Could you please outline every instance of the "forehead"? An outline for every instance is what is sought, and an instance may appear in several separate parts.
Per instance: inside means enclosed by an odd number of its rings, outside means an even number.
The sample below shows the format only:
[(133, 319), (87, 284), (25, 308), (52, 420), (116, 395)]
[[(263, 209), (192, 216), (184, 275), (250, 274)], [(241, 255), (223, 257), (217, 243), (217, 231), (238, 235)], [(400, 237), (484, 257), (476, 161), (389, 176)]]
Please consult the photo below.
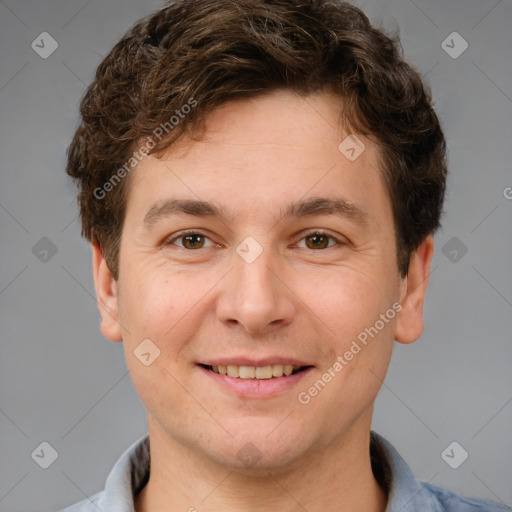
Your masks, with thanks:
[[(339, 124), (339, 117), (343, 104), (339, 96), (326, 92), (302, 97), (284, 89), (253, 98), (229, 102), (216, 109), (206, 117), (204, 134), (200, 140), (192, 140), (186, 136), (175, 142), (162, 156), (144, 158), (132, 174), (128, 203), (135, 201), (147, 205), (173, 197), (220, 201), (248, 211), (256, 204), (261, 208), (281, 208), (285, 202), (296, 201), (306, 196), (345, 195), (352, 203), (365, 203), (373, 195), (372, 202), (376, 205), (387, 198), (381, 178), (379, 149), (375, 144), (359, 135), (356, 139)], [(355, 159), (348, 158), (343, 152), (347, 147), (354, 150), (348, 156), (356, 155)]]

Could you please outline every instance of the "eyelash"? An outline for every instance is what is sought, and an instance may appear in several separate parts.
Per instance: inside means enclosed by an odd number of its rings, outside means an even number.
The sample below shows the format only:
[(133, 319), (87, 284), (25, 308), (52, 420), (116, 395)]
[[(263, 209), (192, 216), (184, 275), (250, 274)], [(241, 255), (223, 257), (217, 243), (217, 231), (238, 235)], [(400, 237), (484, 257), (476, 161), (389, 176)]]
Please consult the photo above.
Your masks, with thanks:
[[(199, 235), (211, 241), (210, 238), (199, 231), (195, 230), (185, 230), (172, 238), (165, 241), (163, 246), (176, 245), (174, 242), (187, 236), (194, 235)], [(316, 235), (325, 236), (332, 240), (336, 241), (336, 245), (347, 245), (347, 243), (340, 240), (329, 233), (321, 229), (312, 230), (304, 234), (300, 240), (301, 241), (309, 236)], [(177, 246), (183, 249), (189, 251), (193, 251), (198, 249), (189, 249), (185, 247)], [(323, 249), (315, 249), (318, 250), (325, 250), (334, 246), (329, 246)], [(315, 250), (314, 248), (309, 250)]]
[[(172, 238), (165, 241), (163, 245), (167, 246), (170, 245), (176, 245), (172, 243), (189, 235), (199, 235), (209, 240), (210, 240), (210, 238), (199, 231), (195, 230), (187, 230), (180, 232), (177, 236), (173, 236)], [(181, 248), (189, 251), (193, 251), (193, 249), (189, 249), (184, 247), (179, 247)]]

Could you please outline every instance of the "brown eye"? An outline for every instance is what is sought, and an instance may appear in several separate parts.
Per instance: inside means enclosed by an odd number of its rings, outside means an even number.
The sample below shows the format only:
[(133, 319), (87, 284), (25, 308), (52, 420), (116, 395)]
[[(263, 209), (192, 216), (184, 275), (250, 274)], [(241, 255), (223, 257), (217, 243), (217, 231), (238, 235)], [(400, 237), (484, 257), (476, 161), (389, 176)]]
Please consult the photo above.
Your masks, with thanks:
[(329, 247), (329, 236), (322, 234), (313, 234), (305, 237), (306, 242), (306, 246), (311, 249), (323, 249)]
[(206, 236), (198, 232), (194, 232), (183, 232), (179, 235), (169, 240), (164, 244), (168, 246), (175, 245), (182, 248), (190, 250), (206, 248), (212, 246), (211, 240)]
[(344, 242), (325, 232), (319, 231), (313, 231), (304, 236), (299, 242), (297, 246), (302, 248), (316, 250), (326, 249), (335, 246), (342, 246), (346, 244)]
[(183, 240), (183, 246), (188, 249), (193, 249), (202, 248), (204, 245), (204, 238), (202, 235), (198, 234), (194, 234), (190, 235), (187, 235), (180, 238)]

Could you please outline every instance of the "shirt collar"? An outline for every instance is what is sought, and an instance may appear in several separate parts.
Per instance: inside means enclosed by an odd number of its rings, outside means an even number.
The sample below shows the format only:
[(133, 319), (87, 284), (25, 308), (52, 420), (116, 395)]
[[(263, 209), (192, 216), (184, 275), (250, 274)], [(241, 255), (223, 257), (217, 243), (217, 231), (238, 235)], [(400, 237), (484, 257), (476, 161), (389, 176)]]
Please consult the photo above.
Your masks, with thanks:
[[(373, 471), (376, 478), (388, 494), (388, 504), (385, 512), (412, 512), (418, 510), (425, 512), (441, 512), (432, 495), (426, 489), (424, 484), (416, 479), (410, 468), (391, 444), (380, 435), (372, 431), (370, 438), (370, 451)], [(134, 512), (134, 497), (146, 484), (149, 478), (150, 470), (150, 445), (148, 433), (133, 443), (122, 455), (114, 466), (107, 479), (103, 496), (102, 509), (117, 512)]]
[(414, 512), (418, 510), (425, 512), (442, 512), (435, 498), (423, 482), (418, 481), (410, 468), (391, 443), (378, 434), (372, 431), (370, 449), (373, 470), (376, 478), (388, 493), (388, 504), (385, 512)]
[(145, 434), (135, 442), (126, 450), (115, 464), (110, 473), (106, 481), (103, 497), (101, 505), (101, 510), (116, 512), (135, 512), (134, 507), (134, 497), (146, 484), (149, 478), (150, 470), (150, 446), (149, 435)]

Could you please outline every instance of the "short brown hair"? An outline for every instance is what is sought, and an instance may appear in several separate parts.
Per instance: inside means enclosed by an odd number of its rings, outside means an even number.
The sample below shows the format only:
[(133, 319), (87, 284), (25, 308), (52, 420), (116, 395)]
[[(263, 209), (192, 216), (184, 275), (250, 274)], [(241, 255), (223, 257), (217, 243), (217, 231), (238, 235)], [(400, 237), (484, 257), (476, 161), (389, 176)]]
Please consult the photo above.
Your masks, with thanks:
[[(126, 164), (143, 140), (154, 142), (149, 154), (165, 149), (189, 128), (197, 128), (204, 116), (220, 105), (231, 100), (253, 97), (283, 87), (305, 95), (329, 88), (344, 99), (339, 121), (354, 132), (374, 139), (381, 149), (383, 175), (391, 201), (396, 232), (397, 265), (401, 277), (407, 275), (410, 255), (426, 237), (440, 226), (447, 170), (445, 140), (428, 91), (418, 73), (404, 61), (398, 36), (388, 36), (374, 28), (361, 10), (345, 2), (333, 0), (178, 0), (138, 22), (115, 46), (100, 64), (94, 79), (81, 102), (81, 120), (68, 151), (67, 173), (78, 181), (82, 235), (100, 246), (113, 275), (117, 280), (119, 251), (129, 180), (123, 178), (128, 170)], [(170, 122), (192, 99), (195, 105), (174, 124)], [(159, 126), (167, 129), (164, 137), (154, 137)]]

